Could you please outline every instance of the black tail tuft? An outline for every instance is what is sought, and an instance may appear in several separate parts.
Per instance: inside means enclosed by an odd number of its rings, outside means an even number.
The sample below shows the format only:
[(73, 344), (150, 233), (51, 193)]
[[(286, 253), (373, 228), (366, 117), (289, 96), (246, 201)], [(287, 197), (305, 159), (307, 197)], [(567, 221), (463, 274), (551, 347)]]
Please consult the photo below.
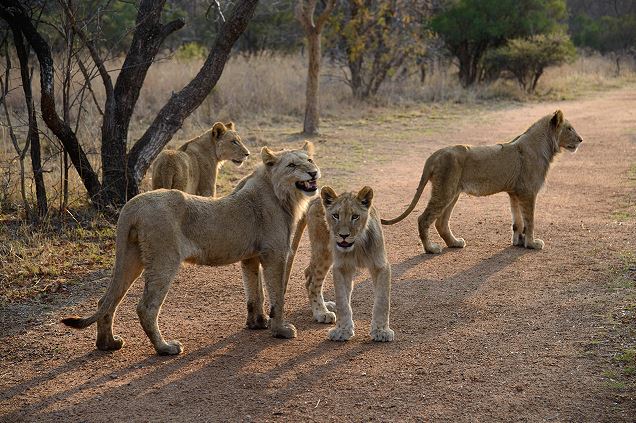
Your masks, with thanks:
[(87, 324), (86, 323), (86, 319), (84, 319), (78, 316), (71, 316), (61, 320), (61, 321), (64, 325), (78, 329), (81, 329), (86, 327), (91, 323)]

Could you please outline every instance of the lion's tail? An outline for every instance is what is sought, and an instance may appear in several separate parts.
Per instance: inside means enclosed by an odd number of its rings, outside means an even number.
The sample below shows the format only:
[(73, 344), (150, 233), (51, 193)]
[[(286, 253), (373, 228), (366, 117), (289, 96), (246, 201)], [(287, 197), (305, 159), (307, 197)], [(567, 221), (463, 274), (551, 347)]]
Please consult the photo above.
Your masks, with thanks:
[[(129, 284), (124, 283), (125, 277), (125, 270), (124, 268), (126, 256), (129, 253), (130, 243), (137, 243), (138, 234), (131, 221), (129, 221), (124, 224), (118, 223), (117, 227), (116, 242), (116, 254), (112, 280), (106, 292), (100, 301), (96, 312), (88, 317), (83, 318), (79, 316), (69, 316), (60, 321), (65, 325), (77, 329), (82, 329), (91, 325), (104, 316), (116, 306), (115, 302), (121, 298), (121, 289), (128, 290)], [(121, 216), (127, 211), (123, 209), (120, 215), (120, 222), (122, 221)]]
[(284, 280), (285, 292), (287, 287), (296, 253), (303, 234), (305, 229), (307, 225), (307, 210), (305, 212), (297, 223), (295, 232), (292, 240), (289, 257), (288, 258), (285, 271)]
[(395, 218), (391, 219), (381, 219), (382, 225), (391, 225), (400, 222), (410, 214), (416, 206), (427, 183), (430, 178), (432, 171), (432, 164), (433, 160), (428, 159), (425, 164), (418, 187), (414, 196), (408, 208), (399, 216)]

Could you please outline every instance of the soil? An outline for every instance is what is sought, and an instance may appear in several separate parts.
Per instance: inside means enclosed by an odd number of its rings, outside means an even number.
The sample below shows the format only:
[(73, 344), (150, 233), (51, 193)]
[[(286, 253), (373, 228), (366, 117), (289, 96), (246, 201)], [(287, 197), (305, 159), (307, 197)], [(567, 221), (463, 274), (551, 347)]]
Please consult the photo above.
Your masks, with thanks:
[[(584, 140), (577, 154), (563, 153), (555, 162), (537, 204), (536, 233), (547, 245), (541, 252), (512, 247), (508, 197), (504, 194), (481, 198), (461, 196), (451, 222), (455, 235), (464, 237), (468, 245), (462, 250), (446, 249), (439, 255), (423, 254), (415, 223), (428, 198), (428, 188), (414, 213), (399, 224), (385, 228), (386, 243), (393, 270), (391, 325), (397, 334), (394, 343), (373, 343), (368, 336), (373, 295), (367, 272), (360, 272), (352, 297), (357, 336), (345, 344), (326, 340), (327, 325), (312, 322), (301, 275), (309, 257), (306, 238), (301, 246), (286, 298), (286, 318), (298, 327), (296, 340), (273, 339), (268, 332), (244, 329), (246, 313), (239, 265), (215, 268), (184, 266), (175, 280), (159, 320), (166, 339), (180, 339), (186, 351), (177, 357), (157, 357), (136, 318), (135, 307), (144, 285), (138, 281), (121, 304), (115, 324), (126, 343), (122, 350), (109, 353), (94, 349), (95, 327), (79, 332), (60, 325), (59, 319), (68, 314), (90, 314), (109, 280), (100, 278), (70, 287), (49, 305), (37, 302), (5, 306), (0, 311), (0, 421), (453, 421), (636, 421), (636, 390), (613, 386), (606, 372), (612, 368), (614, 312), (633, 299), (634, 289), (611, 289), (612, 276), (622, 257), (634, 254), (635, 215), (616, 216), (635, 191), (627, 173), (636, 161), (636, 88), (627, 88), (572, 101), (515, 105), (446, 121), (447, 128), (432, 134), (406, 131), (392, 144), (390, 132), (405, 122), (370, 127), (361, 136), (374, 137), (374, 131), (384, 131), (392, 158), (375, 163), (370, 156), (363, 171), (339, 181), (354, 191), (366, 184), (375, 187), (375, 202), (383, 217), (395, 217), (411, 200), (427, 155), (442, 146), (458, 143), (482, 145), (510, 140), (540, 117), (560, 107)], [(328, 277), (325, 297), (333, 300), (333, 285)], [(327, 129), (326, 138), (336, 137), (338, 131)]]

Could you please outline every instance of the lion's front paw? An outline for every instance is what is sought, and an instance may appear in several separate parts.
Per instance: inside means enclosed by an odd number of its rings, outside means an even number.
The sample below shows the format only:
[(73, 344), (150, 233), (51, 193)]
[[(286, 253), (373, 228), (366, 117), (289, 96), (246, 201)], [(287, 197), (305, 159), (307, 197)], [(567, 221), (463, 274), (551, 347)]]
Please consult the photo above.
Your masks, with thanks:
[(124, 340), (119, 336), (116, 335), (111, 338), (107, 339), (97, 339), (96, 343), (96, 347), (100, 350), (105, 351), (113, 351), (121, 349), (124, 345)]
[(318, 311), (314, 312), (314, 318), (317, 322), (322, 323), (334, 323), (336, 320), (336, 315), (334, 312), (327, 310), (323, 311)]
[(354, 330), (354, 326), (352, 324), (348, 325), (336, 326), (328, 331), (328, 338), (333, 341), (346, 341), (353, 337), (355, 334)]
[(332, 312), (336, 312), (336, 303), (333, 301), (325, 301), (324, 303), (326, 308), (330, 311)]
[(381, 328), (373, 328), (370, 333), (373, 340), (379, 342), (389, 342), (394, 340), (395, 336), (394, 331), (389, 328), (379, 329)]
[(254, 315), (248, 316), (246, 324), (247, 327), (252, 330), (266, 329), (268, 326), (269, 317), (263, 314)]
[(436, 243), (431, 242), (427, 242), (424, 247), (426, 253), (437, 254), (441, 253), (442, 249), (440, 245)]
[(525, 245), (526, 248), (540, 250), (544, 248), (544, 241), (543, 241), (540, 239), (534, 239), (533, 242), (526, 242)]
[(294, 325), (290, 324), (284, 324), (278, 327), (272, 327), (272, 336), (278, 338), (289, 339), (297, 337), (297, 331)]
[(171, 340), (161, 345), (155, 347), (157, 354), (162, 355), (177, 355), (183, 352), (183, 346), (179, 341), (175, 340)]
[(462, 238), (456, 238), (448, 244), (448, 247), (453, 248), (464, 248), (466, 245), (466, 243), (464, 239)]
[(512, 244), (515, 246), (525, 247), (525, 235), (521, 233), (514, 233), (513, 236), (512, 240)]

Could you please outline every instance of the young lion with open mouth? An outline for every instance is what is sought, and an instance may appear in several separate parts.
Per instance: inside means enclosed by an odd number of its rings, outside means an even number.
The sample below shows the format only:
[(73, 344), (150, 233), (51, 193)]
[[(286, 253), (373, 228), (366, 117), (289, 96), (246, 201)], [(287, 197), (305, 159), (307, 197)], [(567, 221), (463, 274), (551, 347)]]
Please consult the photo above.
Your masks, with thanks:
[[(137, 307), (137, 312), (142, 326), (158, 354), (179, 354), (183, 350), (180, 341), (164, 341), (158, 326), (158, 315), (172, 281), (183, 261), (201, 265), (216, 266), (241, 262), (248, 309), (247, 326), (252, 329), (266, 328), (269, 320), (273, 337), (292, 338), (296, 336), (296, 327), (283, 321), (285, 273), (294, 228), (306, 209), (309, 198), (315, 194), (320, 171), (312, 159), (314, 146), (307, 141), (302, 149), (276, 152), (264, 147), (261, 152), (263, 164), (241, 182), (241, 188), (221, 200), (191, 195), (177, 190), (155, 190), (136, 196), (123, 207), (118, 221), (116, 241), (116, 257), (111, 284), (99, 302), (97, 311), (88, 318), (72, 317), (64, 319), (62, 323), (75, 328), (84, 328), (97, 321), (97, 348), (101, 350), (117, 350), (125, 344), (121, 338), (113, 335), (113, 320), (118, 306), (131, 285), (145, 269), (145, 286), (143, 295)], [(264, 311), (263, 278), (267, 287), (271, 308), (268, 317)]]
[(426, 161), (417, 191), (406, 211), (396, 218), (382, 221), (383, 225), (395, 224), (408, 216), (415, 207), (428, 181), (432, 182), (432, 192), (428, 205), (418, 219), (419, 234), (426, 253), (441, 253), (441, 247), (429, 239), (428, 230), (433, 221), (438, 232), (448, 247), (464, 248), (465, 240), (454, 237), (448, 222), (461, 192), (476, 196), (485, 196), (506, 191), (509, 195), (512, 215), (513, 245), (534, 249), (541, 249), (545, 246), (542, 240), (534, 238), (534, 217), (536, 197), (543, 184), (553, 158), (563, 149), (575, 152), (582, 140), (570, 123), (563, 118), (563, 113), (559, 110), (554, 113), (543, 117), (522, 134), (506, 144), (483, 146), (454, 145), (434, 152)]
[[(336, 326), (328, 331), (328, 338), (335, 341), (345, 341), (354, 336), (354, 325), (351, 306), (352, 282), (356, 268), (365, 267), (369, 269), (373, 281), (374, 293), (374, 302), (370, 335), (374, 341), (394, 341), (394, 332), (389, 326), (391, 278), (391, 268), (387, 258), (381, 225), (376, 209), (372, 206), (373, 190), (366, 186), (357, 193), (347, 192), (338, 196), (331, 187), (326, 186), (321, 189), (321, 199), (315, 199), (310, 202), (305, 219), (299, 222), (291, 249), (296, 250), (305, 225), (307, 225), (311, 247), (311, 261), (305, 272), (307, 290), (314, 317), (317, 321), (327, 323), (336, 322)], [(326, 307), (334, 308), (334, 303), (325, 303), (322, 291), (323, 281), (333, 262), (333, 277), (336, 295), (336, 315)]]

